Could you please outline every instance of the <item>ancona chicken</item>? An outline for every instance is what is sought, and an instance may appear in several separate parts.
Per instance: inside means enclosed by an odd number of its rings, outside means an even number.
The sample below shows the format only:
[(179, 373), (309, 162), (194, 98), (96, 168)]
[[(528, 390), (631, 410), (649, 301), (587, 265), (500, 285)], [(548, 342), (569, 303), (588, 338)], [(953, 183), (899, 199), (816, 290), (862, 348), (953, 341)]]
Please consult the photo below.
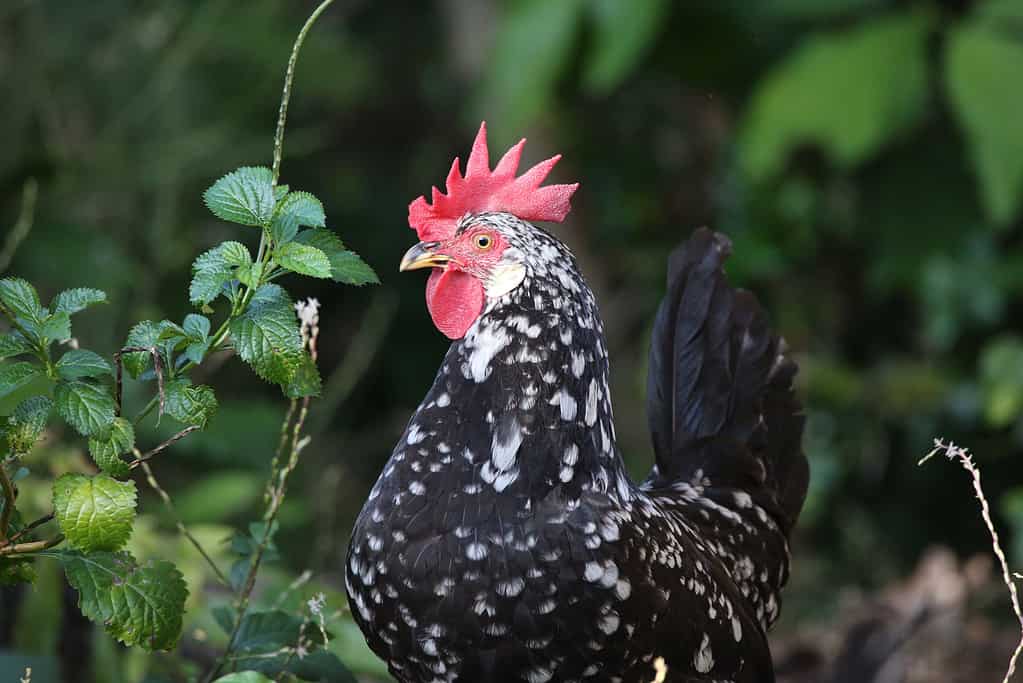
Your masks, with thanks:
[(346, 583), (352, 612), (372, 648), (401, 682), (696, 682), (768, 683), (775, 680), (765, 633), (779, 615), (779, 592), (788, 577), (788, 537), (805, 498), (809, 467), (800, 447), (803, 417), (791, 385), (796, 369), (752, 294), (729, 287), (721, 267), (731, 247), (727, 239), (702, 228), (669, 257), (668, 290), (653, 326), (647, 404), (656, 462), (643, 484), (630, 481), (617, 447), (608, 378), (608, 354), (595, 298), (566, 245), (529, 221), (562, 221), (577, 185), (539, 186), (560, 157), (550, 158), (516, 177), (524, 140), (510, 149), (491, 172), (483, 125), (462, 174), (456, 158), (447, 179), (447, 195), (433, 189), (432, 205), (421, 196), (409, 206), (409, 222), (421, 240), (405, 254), (399, 270), (430, 269), (425, 298), (434, 323), (452, 342), (433, 384), (412, 418), (356, 522), (346, 561)]

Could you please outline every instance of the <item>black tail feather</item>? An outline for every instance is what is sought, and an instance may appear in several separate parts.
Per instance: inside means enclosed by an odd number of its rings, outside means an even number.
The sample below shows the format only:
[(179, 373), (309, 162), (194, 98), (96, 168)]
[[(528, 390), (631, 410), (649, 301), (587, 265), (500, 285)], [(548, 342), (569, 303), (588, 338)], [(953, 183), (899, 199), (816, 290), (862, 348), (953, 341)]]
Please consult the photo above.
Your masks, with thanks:
[(648, 418), (658, 466), (653, 477), (663, 482), (686, 481), (700, 485), (748, 492), (760, 505), (773, 512), (787, 536), (804, 502), (808, 480), (808, 465), (801, 448), (803, 413), (791, 387), (797, 366), (784, 355), (783, 342), (771, 331), (766, 314), (751, 292), (732, 289), (725, 277), (722, 265), (732, 249), (728, 238), (701, 227), (673, 253), (669, 261), (668, 290), (658, 312), (653, 331), (648, 379)]

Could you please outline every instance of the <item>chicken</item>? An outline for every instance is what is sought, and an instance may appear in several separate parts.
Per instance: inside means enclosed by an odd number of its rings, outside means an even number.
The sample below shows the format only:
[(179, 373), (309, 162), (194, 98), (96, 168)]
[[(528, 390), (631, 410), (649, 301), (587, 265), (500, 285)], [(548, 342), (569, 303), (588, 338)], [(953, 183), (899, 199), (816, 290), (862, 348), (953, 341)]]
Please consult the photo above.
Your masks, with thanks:
[(779, 614), (779, 592), (788, 577), (788, 537), (805, 498), (809, 469), (801, 448), (803, 417), (791, 386), (796, 369), (752, 294), (729, 287), (721, 268), (730, 248), (726, 238), (701, 228), (669, 258), (667, 292), (654, 326), (649, 367), (648, 410), (656, 463), (642, 485), (630, 481), (617, 447), (608, 378), (608, 355), (597, 305), (570, 252), (560, 241), (528, 221), (562, 221), (577, 185), (539, 186), (560, 157), (554, 157), (515, 177), (524, 139), (490, 171), (485, 126), (481, 126), (462, 177), (457, 158), (448, 177), (446, 196), (434, 188), (432, 205), (421, 196), (410, 205), (409, 221), (422, 241), (406, 252), (400, 270), (431, 268), (425, 296), (435, 326), (453, 340), (431, 388), (409, 423), (356, 522), (346, 561), (346, 585), (353, 614), (371, 646), (399, 681), (417, 683), (440, 681), (545, 683), (722, 681), (768, 683), (775, 680), (765, 633)]

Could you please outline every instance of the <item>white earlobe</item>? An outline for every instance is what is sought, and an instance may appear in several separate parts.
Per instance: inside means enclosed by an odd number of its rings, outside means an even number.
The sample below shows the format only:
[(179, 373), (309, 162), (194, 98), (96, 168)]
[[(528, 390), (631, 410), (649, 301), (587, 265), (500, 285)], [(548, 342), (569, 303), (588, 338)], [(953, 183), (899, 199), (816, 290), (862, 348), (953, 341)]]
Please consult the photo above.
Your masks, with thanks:
[(492, 298), (498, 298), (514, 290), (524, 280), (526, 273), (526, 267), (519, 263), (498, 264), (494, 269), (485, 284), (486, 295)]

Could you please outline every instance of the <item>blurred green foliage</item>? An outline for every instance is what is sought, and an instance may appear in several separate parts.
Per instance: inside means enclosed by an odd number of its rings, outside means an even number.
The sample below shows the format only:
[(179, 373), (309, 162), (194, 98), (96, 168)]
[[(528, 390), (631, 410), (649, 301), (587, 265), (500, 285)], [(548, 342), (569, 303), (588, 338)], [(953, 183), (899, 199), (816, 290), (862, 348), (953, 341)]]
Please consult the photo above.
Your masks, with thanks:
[[(813, 469), (810, 499), (795, 542), (796, 563), (783, 627), (833, 610), (837, 585), (877, 585), (908, 570), (925, 546), (945, 542), (965, 555), (988, 548), (967, 483), (955, 468), (915, 466), (937, 435), (971, 446), (1012, 541), (1015, 563), (1023, 566), (1023, 325), (1023, 89), (1023, 3), (1019, 0), (781, 0), (777, 2), (628, 0), (431, 2), (339, 3), (311, 33), (296, 78), (284, 175), (324, 200), (328, 221), (385, 279), (372, 294), (313, 280), (296, 285), (295, 297), (316, 296), (324, 303), (320, 349), (325, 412), (310, 416), (313, 439), (281, 518), (279, 571), (259, 591), (268, 608), (303, 569), (314, 578), (286, 594), (293, 607), (323, 589), (329, 610), (342, 610), (341, 559), (351, 521), (440, 361), (446, 343), (428, 322), (420, 277), (388, 275), (413, 238), (405, 223), (407, 202), (441, 181), (454, 154), (465, 154), (479, 120), (486, 117), (494, 147), (529, 135), (528, 161), (563, 152), (555, 181), (582, 181), (573, 213), (556, 231), (576, 251), (601, 303), (611, 347), (617, 431), (631, 470), (641, 475), (651, 462), (642, 405), (646, 334), (661, 292), (666, 251), (703, 223), (727, 232), (736, 244), (729, 274), (761, 297), (799, 360), (808, 416), (806, 447)], [(39, 285), (45, 299), (72, 285), (104, 289), (112, 302), (76, 323), (75, 333), (109, 356), (137, 319), (180, 319), (190, 308), (180, 293), (194, 255), (237, 234), (208, 215), (196, 199), (228, 167), (265, 162), (291, 37), (314, 3), (279, 0), (232, 0), (63, 3), (59, 10), (37, 0), (13, 0), (0, 7), (0, 126), (0, 225), (15, 225), (27, 181), (40, 184), (33, 226), (7, 271)], [(154, 464), (186, 517), (224, 554), (228, 527), (252, 517), (284, 409), (278, 394), (230, 363), (215, 372), (220, 408), (207, 431), (181, 442)], [(147, 525), (128, 546), (140, 561), (173, 551), (191, 589), (183, 648), (196, 657), (225, 638), (197, 607), (209, 598), (203, 568), (152, 495), (140, 499)], [(98, 681), (175, 680), (184, 674), (161, 658), (124, 654), (98, 637), (92, 646)], [(56, 653), (59, 608), (38, 590), (22, 602), (14, 648), (44, 657)], [(70, 433), (52, 433), (21, 484), (27, 500), (53, 473), (85, 468), (84, 446)], [(341, 621), (332, 646), (359, 675), (383, 675), (350, 622)], [(166, 425), (137, 437), (152, 444), (169, 435)], [(129, 382), (126, 401), (139, 401), (143, 389)], [(6, 658), (0, 658), (0, 678), (14, 678)]]

